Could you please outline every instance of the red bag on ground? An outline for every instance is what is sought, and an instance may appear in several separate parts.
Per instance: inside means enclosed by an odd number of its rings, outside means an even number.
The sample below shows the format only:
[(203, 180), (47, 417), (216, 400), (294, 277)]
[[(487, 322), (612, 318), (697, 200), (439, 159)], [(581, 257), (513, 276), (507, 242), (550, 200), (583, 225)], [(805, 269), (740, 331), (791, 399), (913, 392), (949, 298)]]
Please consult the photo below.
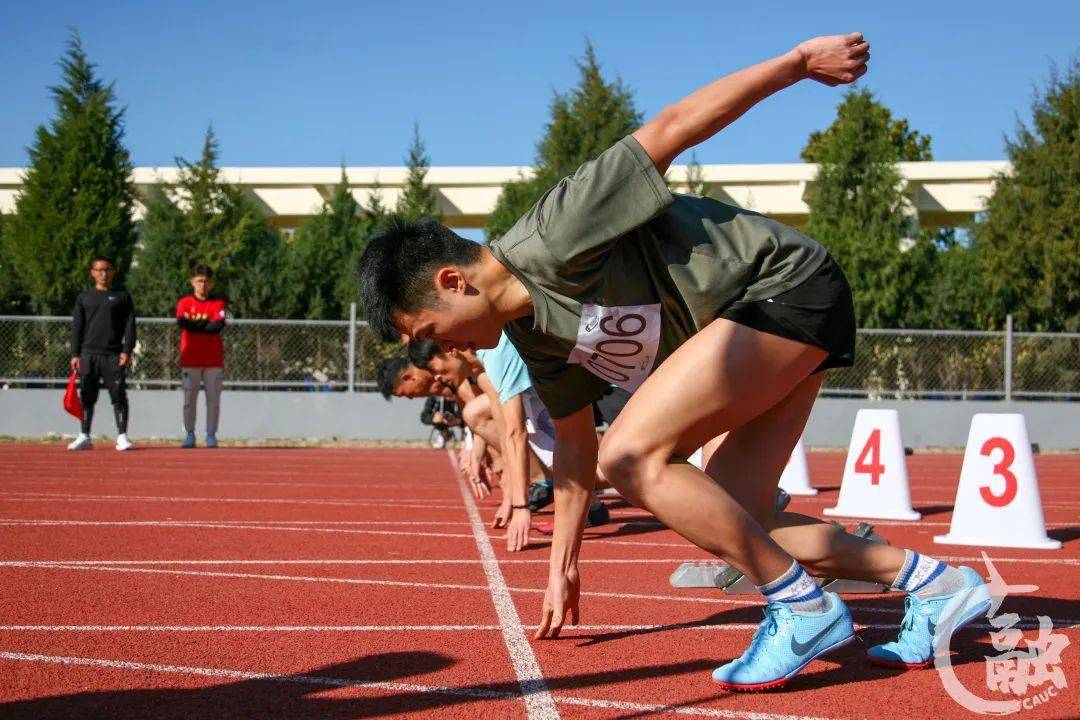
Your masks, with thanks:
[(69, 376), (63, 401), (63, 409), (81, 421), (83, 414), (83, 410), (78, 392), (78, 373), (74, 371)]

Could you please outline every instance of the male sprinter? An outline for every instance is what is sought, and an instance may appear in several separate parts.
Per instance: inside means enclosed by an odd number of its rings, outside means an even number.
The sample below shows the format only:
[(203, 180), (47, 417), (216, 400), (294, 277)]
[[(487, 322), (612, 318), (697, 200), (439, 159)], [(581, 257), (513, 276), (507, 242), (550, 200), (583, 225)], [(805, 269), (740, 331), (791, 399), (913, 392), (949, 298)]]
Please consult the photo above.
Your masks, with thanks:
[(213, 273), (211, 268), (203, 263), (193, 266), (190, 282), (193, 292), (179, 300), (175, 311), (177, 322), (181, 329), (180, 348), (180, 364), (182, 373), (183, 419), (186, 435), (181, 447), (187, 449), (196, 448), (195, 427), (199, 386), (205, 387), (206, 416), (206, 448), (218, 447), (216, 435), (220, 414), (220, 401), (223, 385), (223, 345), (221, 334), (226, 322), (226, 304), (224, 300), (210, 295), (213, 285)]
[[(869, 47), (859, 34), (810, 39), (788, 53), (720, 79), (661, 111), (657, 117), (552, 188), (505, 235), (482, 249), (433, 222), (394, 227), (370, 244), (360, 264), (361, 302), (372, 327), (385, 337), (435, 338), (447, 349), (495, 346), (503, 327), (528, 365), (534, 386), (556, 422), (556, 527), (539, 637), (559, 634), (566, 613), (577, 623), (580, 585), (577, 559), (585, 513), (593, 487), (598, 449), (590, 403), (612, 383), (636, 392), (604, 438), (598, 459), (604, 475), (622, 494), (684, 537), (737, 568), (756, 584), (766, 598), (765, 617), (744, 655), (715, 670), (712, 677), (729, 690), (779, 687), (816, 658), (854, 639), (850, 613), (837, 595), (820, 591), (802, 565), (816, 575), (876, 581), (910, 593), (899, 640), (869, 650), (876, 661), (912, 666), (932, 663), (935, 626), (957, 628), (989, 608), (988, 587), (972, 569), (951, 567), (917, 553), (856, 538), (815, 518), (773, 511), (778, 478), (810, 412), (826, 369), (853, 362), (854, 317), (849, 286), (823, 246), (768, 218), (706, 198), (672, 195), (662, 177), (675, 157), (718, 132), (764, 98), (809, 77), (831, 86), (852, 82), (865, 73)], [(679, 459), (726, 431), (704, 472)]]
[[(478, 383), (485, 395), (497, 429), (497, 436), (494, 440), (503, 458), (504, 475), (509, 481), (503, 483), (503, 500), (495, 518), (494, 527), (507, 526), (508, 548), (511, 552), (525, 548), (533, 510), (533, 493), (529, 488), (543, 487), (549, 480), (555, 444), (555, 434), (552, 418), (533, 389), (526, 367), (516, 349), (504, 333), (495, 349), (457, 352), (452, 354), (443, 353), (438, 344), (430, 340), (413, 341), (409, 343), (409, 357), (415, 364), (427, 367), (445, 381), (454, 382), (461, 373), (477, 373)], [(593, 527), (605, 524), (611, 519), (605, 504), (597, 500), (588, 509), (585, 527)]]
[[(419, 368), (405, 356), (380, 359), (376, 371), (376, 386), (387, 401), (393, 396), (406, 398), (435, 397), (455, 398), (462, 409), (462, 419), (475, 437), (474, 446), (468, 448), (468, 452), (460, 453), (462, 474), (470, 484), (470, 488), (479, 500), (490, 495), (489, 475), (494, 474), (495, 456), (489, 461), (483, 461), (485, 453), (497, 454), (487, 444), (488, 439), (494, 438), (496, 429), (488, 407), (486, 414), (478, 406), (487, 407), (487, 397), (482, 393), (477, 393), (471, 382), (465, 381), (455, 385), (441, 382), (427, 369)], [(422, 415), (428, 411), (426, 405)]]
[(101, 383), (105, 384), (111, 398), (117, 430), (116, 449), (122, 452), (133, 447), (127, 435), (129, 412), (125, 373), (136, 341), (135, 328), (135, 315), (132, 298), (126, 291), (111, 289), (116, 275), (114, 263), (109, 257), (95, 256), (90, 270), (95, 286), (79, 294), (74, 305), (71, 350), (71, 368), (80, 374), (80, 398), (83, 408), (81, 432), (69, 446), (68, 450), (89, 450), (93, 448), (90, 435), (94, 411)]

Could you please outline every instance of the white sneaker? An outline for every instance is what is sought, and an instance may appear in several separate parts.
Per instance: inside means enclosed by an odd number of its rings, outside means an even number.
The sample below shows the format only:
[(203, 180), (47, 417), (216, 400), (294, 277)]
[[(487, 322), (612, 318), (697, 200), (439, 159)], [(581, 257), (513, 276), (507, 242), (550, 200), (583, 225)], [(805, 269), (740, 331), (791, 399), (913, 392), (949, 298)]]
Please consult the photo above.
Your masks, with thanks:
[(116, 451), (125, 451), (133, 447), (133, 443), (129, 439), (125, 433), (118, 435), (116, 442)]
[(93, 447), (91, 439), (87, 434), (80, 433), (73, 442), (66, 447), (70, 451), (91, 450)]

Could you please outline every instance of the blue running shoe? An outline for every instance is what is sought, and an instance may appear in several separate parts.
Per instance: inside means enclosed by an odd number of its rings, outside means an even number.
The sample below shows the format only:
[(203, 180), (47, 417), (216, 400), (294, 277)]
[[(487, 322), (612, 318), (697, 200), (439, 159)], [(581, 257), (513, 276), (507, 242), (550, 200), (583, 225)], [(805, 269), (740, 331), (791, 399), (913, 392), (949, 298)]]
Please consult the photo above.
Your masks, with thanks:
[(825, 591), (825, 595), (829, 602), (829, 609), (822, 613), (801, 613), (792, 611), (786, 604), (779, 602), (768, 604), (765, 609), (765, 617), (754, 634), (749, 647), (742, 656), (714, 670), (711, 677), (725, 689), (731, 691), (758, 691), (782, 686), (815, 659), (851, 642), (855, 637), (851, 615), (847, 607), (838, 595)]
[(215, 434), (207, 434), (206, 438), (205, 447), (208, 448), (218, 448), (218, 442)]
[(180, 447), (183, 449), (191, 449), (196, 447), (196, 438), (194, 433), (188, 433), (185, 438)]
[(965, 575), (965, 588), (953, 594), (924, 599), (909, 593), (905, 600), (905, 613), (897, 640), (871, 647), (868, 651), (868, 658), (872, 663), (888, 667), (911, 669), (929, 667), (934, 661), (934, 647), (944, 647), (951, 634), (940, 633), (941, 637), (935, 637), (938, 625), (955, 617), (952, 633), (989, 612), (991, 599), (988, 586), (975, 570), (962, 565), (959, 570)]

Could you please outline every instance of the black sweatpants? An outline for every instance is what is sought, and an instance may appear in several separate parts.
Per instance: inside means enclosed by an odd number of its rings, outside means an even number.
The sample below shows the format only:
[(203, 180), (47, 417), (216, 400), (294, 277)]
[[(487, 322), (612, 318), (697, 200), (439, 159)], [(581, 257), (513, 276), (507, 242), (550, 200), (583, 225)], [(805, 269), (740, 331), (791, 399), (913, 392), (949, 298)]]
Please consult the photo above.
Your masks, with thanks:
[(128, 402), (126, 390), (126, 376), (125, 369), (119, 366), (119, 354), (100, 354), (83, 352), (80, 357), (80, 399), (83, 407), (82, 432), (89, 436), (93, 418), (94, 407), (98, 397), (101, 383), (105, 385), (112, 402), (118, 433), (123, 434), (127, 432), (128, 414)]

